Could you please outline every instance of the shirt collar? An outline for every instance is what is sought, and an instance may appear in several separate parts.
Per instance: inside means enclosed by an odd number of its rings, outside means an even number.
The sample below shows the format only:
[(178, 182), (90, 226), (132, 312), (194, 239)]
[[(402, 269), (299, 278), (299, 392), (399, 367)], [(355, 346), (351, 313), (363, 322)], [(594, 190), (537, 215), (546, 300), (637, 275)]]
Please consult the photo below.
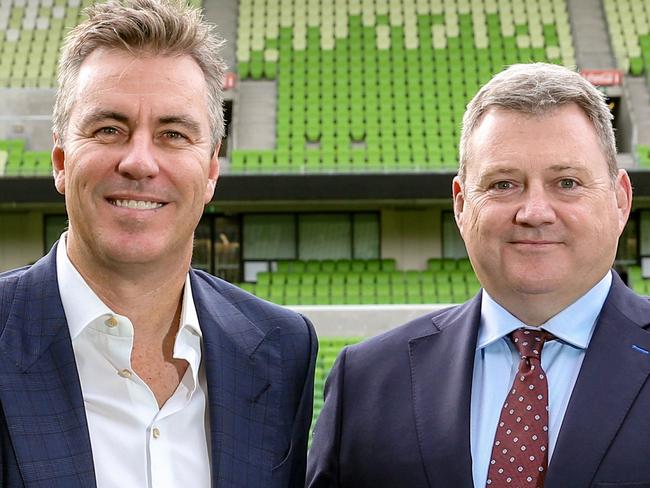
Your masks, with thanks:
[[(540, 326), (564, 342), (581, 349), (586, 349), (589, 343), (595, 327), (598, 316), (608, 295), (612, 280), (611, 270), (593, 287), (585, 294), (573, 303)], [(481, 319), (477, 344), (477, 349), (484, 348), (519, 328), (528, 326), (515, 317), (495, 301), (484, 289), (482, 293)]]
[[(100, 317), (116, 315), (107, 305), (102, 302), (81, 276), (68, 257), (66, 247), (67, 232), (64, 232), (57, 245), (56, 258), (58, 286), (71, 337), (73, 341), (87, 326)], [(202, 334), (193, 298), (189, 273), (185, 281), (179, 330), (178, 336), (186, 329), (202, 338)]]
[(113, 311), (101, 301), (88, 285), (76, 269), (68, 257), (66, 247), (66, 233), (63, 233), (57, 245), (56, 258), (58, 286), (72, 341), (78, 337), (89, 324), (100, 317), (114, 315)]

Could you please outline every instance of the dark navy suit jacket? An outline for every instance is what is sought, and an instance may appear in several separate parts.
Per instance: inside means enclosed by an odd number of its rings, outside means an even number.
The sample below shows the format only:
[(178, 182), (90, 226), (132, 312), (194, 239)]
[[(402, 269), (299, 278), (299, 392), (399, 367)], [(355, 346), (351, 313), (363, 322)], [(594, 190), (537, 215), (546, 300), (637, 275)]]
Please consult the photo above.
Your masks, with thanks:
[[(313, 377), (317, 345), (313, 326), (302, 316), (259, 299), (221, 280), (194, 269), (190, 274), (194, 299), (203, 334), (203, 356), (206, 366), (212, 451), (213, 487), (271, 488), (298, 487), (304, 484), (307, 441), (312, 412)], [(91, 448), (82, 395), (69, 332), (56, 281), (56, 263), (54, 250), (34, 265), (0, 275), (0, 487), (44, 487), (87, 488), (96, 486)], [(115, 445), (118, 450), (121, 439), (115, 438)]]
[[(307, 485), (311, 488), (339, 487), (343, 488), (468, 488), (473, 486), (470, 446), (470, 412), (472, 376), (480, 315), (480, 295), (464, 305), (435, 312), (360, 344), (348, 347), (339, 356), (326, 385), (325, 404), (316, 425), (308, 462)], [(650, 488), (650, 308), (649, 301), (634, 294), (615, 274), (611, 289), (600, 315), (570, 400), (546, 477), (545, 488), (580, 488), (587, 487)]]

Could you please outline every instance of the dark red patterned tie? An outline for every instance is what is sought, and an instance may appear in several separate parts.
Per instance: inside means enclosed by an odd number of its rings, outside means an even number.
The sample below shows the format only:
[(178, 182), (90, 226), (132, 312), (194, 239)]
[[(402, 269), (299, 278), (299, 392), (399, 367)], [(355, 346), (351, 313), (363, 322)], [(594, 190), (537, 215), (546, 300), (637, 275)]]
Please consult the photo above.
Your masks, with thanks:
[(541, 353), (544, 342), (553, 338), (551, 334), (542, 330), (518, 329), (511, 333), (510, 337), (519, 352), (521, 359), (515, 379), (502, 409), (497, 429), (488, 473), (487, 486), (492, 487), (543, 488), (546, 473), (548, 456), (548, 389), (546, 375), (541, 366)]

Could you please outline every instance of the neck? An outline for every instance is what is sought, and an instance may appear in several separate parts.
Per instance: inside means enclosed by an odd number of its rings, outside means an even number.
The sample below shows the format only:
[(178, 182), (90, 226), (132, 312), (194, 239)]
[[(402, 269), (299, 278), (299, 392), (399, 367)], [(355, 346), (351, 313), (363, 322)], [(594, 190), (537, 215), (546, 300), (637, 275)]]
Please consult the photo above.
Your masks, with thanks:
[(129, 318), (132, 323), (137, 337), (158, 342), (163, 341), (170, 331), (178, 327), (178, 318), (180, 314), (184, 286), (189, 267), (189, 258), (173, 263), (134, 264), (110, 265), (89, 256), (68, 244), (67, 249), (69, 258), (82, 277), (99, 298), (112, 310)]
[(542, 325), (577, 300), (582, 294), (577, 296), (565, 297), (525, 294), (519, 294), (511, 296), (501, 297), (491, 295), (495, 301), (510, 313), (526, 325), (537, 327)]

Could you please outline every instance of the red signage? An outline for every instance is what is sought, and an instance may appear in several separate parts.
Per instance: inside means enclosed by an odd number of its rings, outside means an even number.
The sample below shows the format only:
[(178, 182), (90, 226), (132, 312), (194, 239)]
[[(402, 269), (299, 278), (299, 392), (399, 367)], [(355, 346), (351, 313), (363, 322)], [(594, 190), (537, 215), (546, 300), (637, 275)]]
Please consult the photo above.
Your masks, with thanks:
[(623, 78), (623, 72), (619, 70), (605, 70), (585, 69), (580, 72), (582, 76), (596, 86), (617, 86), (622, 84)]
[(232, 72), (227, 72), (225, 75), (223, 85), (223, 90), (226, 91), (235, 88), (236, 82), (236, 77), (237, 79), (236, 73)]

